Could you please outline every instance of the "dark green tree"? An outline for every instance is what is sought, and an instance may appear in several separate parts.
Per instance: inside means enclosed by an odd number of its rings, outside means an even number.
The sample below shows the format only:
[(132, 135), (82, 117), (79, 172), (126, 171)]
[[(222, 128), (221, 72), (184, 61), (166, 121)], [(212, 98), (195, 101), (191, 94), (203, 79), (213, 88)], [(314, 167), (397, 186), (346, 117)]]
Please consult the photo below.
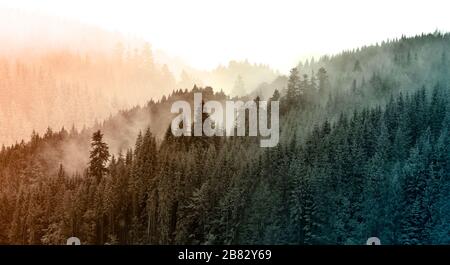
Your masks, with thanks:
[(98, 182), (105, 176), (108, 171), (107, 167), (107, 163), (110, 155), (109, 154), (108, 146), (103, 140), (103, 135), (99, 129), (98, 131), (94, 132), (92, 136), (89, 167), (89, 172), (90, 176), (94, 177)]

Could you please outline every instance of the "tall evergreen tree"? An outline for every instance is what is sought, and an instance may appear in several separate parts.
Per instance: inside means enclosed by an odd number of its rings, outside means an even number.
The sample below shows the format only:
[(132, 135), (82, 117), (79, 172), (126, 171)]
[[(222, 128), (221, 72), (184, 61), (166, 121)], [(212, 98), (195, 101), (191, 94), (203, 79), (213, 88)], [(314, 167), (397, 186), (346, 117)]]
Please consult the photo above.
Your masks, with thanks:
[(89, 171), (90, 175), (95, 178), (99, 182), (103, 178), (108, 171), (107, 167), (107, 163), (109, 158), (109, 153), (108, 146), (103, 140), (103, 135), (99, 129), (98, 131), (94, 132), (92, 136), (91, 149), (90, 154)]

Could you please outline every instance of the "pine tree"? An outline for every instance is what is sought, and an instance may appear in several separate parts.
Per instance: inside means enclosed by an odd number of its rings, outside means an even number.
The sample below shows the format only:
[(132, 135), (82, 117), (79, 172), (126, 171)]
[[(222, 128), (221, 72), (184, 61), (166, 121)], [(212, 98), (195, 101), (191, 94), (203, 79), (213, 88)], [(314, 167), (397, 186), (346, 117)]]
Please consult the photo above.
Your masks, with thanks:
[(287, 102), (289, 105), (293, 105), (298, 104), (298, 102), (300, 98), (300, 80), (299, 73), (297, 68), (292, 68), (294, 69), (291, 69), (287, 86), (287, 92), (286, 96)]
[(269, 99), (272, 101), (277, 101), (279, 100), (281, 96), (279, 91), (277, 90), (279, 89), (275, 89), (273, 94), (271, 98)]
[(318, 86), (320, 95), (324, 95), (328, 88), (328, 75), (326, 70), (324, 69), (326, 68), (320, 67), (317, 74)]
[(89, 170), (90, 175), (95, 178), (99, 182), (103, 178), (108, 171), (106, 165), (108, 161), (109, 157), (109, 153), (108, 146), (103, 140), (103, 135), (99, 129), (98, 131), (94, 132), (92, 138), (90, 155)]

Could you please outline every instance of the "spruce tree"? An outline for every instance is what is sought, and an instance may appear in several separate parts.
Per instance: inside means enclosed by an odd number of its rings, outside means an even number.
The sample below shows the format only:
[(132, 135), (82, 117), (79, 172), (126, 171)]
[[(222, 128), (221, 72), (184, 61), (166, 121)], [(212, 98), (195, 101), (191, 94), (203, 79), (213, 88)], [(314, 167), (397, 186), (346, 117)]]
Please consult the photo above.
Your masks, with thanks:
[(99, 129), (98, 131), (94, 132), (92, 137), (91, 146), (90, 156), (89, 169), (90, 176), (94, 177), (98, 183), (103, 178), (108, 171), (106, 165), (108, 161), (109, 157), (109, 153), (108, 146), (103, 140), (103, 135)]

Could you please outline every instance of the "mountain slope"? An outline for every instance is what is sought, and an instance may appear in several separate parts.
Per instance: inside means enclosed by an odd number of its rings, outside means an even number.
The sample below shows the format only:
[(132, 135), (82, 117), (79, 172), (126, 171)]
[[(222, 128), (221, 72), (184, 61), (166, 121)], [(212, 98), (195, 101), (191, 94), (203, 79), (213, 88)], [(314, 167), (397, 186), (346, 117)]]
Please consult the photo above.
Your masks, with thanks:
[[(61, 244), (70, 235), (77, 235), (84, 244), (233, 244), (365, 244), (368, 237), (378, 236), (384, 244), (448, 244), (450, 168), (450, 143), (448, 131), (450, 120), (448, 73), (447, 45), (450, 41), (449, 35), (430, 34), (345, 53), (336, 57), (322, 59), (315, 65), (320, 66), (313, 78), (301, 76), (309, 66), (292, 71), (285, 88), (281, 88), (281, 143), (275, 148), (260, 148), (257, 138), (245, 137), (215, 138), (201, 137), (194, 139), (183, 137), (176, 140), (162, 133), (168, 128), (170, 101), (176, 98), (192, 98), (192, 92), (178, 92), (161, 102), (128, 111), (95, 128), (104, 131), (104, 141), (114, 146), (111, 135), (122, 141), (133, 138), (129, 129), (138, 124), (132, 121), (144, 120), (143, 127), (150, 120), (150, 129), (137, 136), (134, 148), (119, 155), (110, 149), (114, 156), (105, 167), (104, 176), (88, 170), (74, 174), (67, 173), (65, 162), (60, 166), (57, 151), (55, 161), (46, 161), (49, 151), (57, 150), (72, 138), (64, 132), (38, 137), (33, 141), (4, 149), (0, 154), (0, 208), (5, 210), (0, 218), (0, 240), (5, 243), (41, 244)], [(399, 58), (410, 53), (420, 58), (433, 54), (426, 63), (411, 60), (406, 66)], [(209, 88), (200, 91), (218, 99), (228, 98), (223, 94), (215, 94)], [(355, 80), (366, 75), (371, 78), (364, 84), (352, 86)], [(89, 148), (88, 138), (93, 128), (82, 142), (73, 144)], [(92, 163), (97, 157), (85, 154), (86, 163)], [(154, 124), (153, 117), (161, 117), (161, 123)], [(152, 111), (158, 111), (158, 115), (147, 118)], [(376, 60), (384, 66), (377, 68)], [(394, 47), (403, 47), (393, 53)]]

